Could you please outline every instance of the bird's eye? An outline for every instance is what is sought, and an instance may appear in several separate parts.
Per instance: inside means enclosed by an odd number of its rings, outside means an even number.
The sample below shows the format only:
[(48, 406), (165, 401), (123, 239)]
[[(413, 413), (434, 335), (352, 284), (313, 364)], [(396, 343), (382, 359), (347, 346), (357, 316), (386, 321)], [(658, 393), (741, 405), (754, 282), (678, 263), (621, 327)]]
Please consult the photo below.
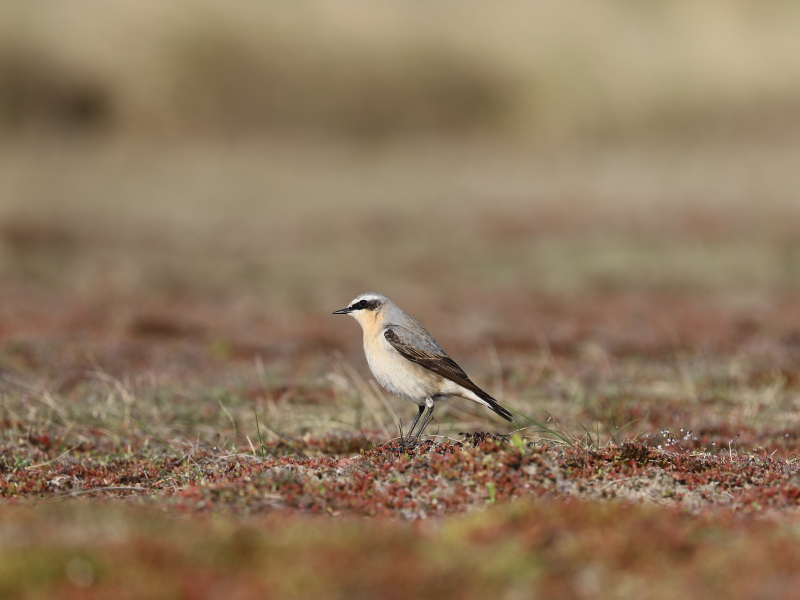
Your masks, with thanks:
[(367, 306), (367, 302), (365, 300), (361, 300), (357, 305), (358, 307), (363, 309), (364, 308)]

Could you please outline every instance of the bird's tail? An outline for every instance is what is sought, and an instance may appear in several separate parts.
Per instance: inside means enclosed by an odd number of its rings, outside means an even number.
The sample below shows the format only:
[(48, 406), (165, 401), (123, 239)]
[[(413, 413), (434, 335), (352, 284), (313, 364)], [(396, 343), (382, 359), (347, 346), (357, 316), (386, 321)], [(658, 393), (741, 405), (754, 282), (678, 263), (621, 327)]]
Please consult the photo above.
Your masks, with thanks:
[(506, 420), (511, 422), (513, 418), (511, 413), (492, 397), (482, 390), (478, 389), (474, 392), (479, 399), (481, 404), (485, 406)]

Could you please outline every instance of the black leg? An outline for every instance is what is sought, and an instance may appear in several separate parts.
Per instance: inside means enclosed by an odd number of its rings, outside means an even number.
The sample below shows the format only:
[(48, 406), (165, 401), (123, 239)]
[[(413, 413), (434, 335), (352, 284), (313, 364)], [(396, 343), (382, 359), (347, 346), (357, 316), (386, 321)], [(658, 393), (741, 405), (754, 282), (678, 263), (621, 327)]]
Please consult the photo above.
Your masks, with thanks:
[(425, 405), (421, 405), (417, 414), (408, 431), (407, 432), (405, 440), (408, 441), (410, 440), (414, 429), (423, 413), (425, 409)]
[(431, 406), (428, 411), (424, 418), (420, 427), (415, 437), (415, 443), (419, 441), (419, 438), (423, 432), (425, 428), (429, 422), (431, 420), (434, 408), (435, 407)]

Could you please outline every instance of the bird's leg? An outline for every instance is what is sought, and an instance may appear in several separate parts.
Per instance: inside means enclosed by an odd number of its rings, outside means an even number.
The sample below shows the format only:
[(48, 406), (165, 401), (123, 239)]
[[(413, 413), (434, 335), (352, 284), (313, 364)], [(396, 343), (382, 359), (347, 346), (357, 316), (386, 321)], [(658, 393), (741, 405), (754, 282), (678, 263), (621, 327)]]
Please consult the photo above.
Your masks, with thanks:
[(417, 433), (414, 440), (415, 443), (419, 441), (419, 439), (425, 428), (429, 422), (431, 420), (434, 408), (433, 403), (431, 402), (427, 412)]
[(404, 442), (410, 441), (413, 431), (423, 413), (425, 409), (425, 405), (421, 405), (418, 412), (411, 425), (406, 435)]

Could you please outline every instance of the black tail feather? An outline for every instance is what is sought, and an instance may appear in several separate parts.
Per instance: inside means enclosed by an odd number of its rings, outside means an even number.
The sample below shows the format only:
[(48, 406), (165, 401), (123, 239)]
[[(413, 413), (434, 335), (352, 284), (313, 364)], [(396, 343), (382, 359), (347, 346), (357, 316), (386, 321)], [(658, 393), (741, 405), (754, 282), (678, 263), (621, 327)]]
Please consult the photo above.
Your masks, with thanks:
[(478, 394), (481, 399), (487, 402), (491, 410), (506, 420), (512, 422), (513, 418), (512, 414), (498, 402), (492, 397), (487, 394), (487, 393), (480, 390), (483, 393)]

